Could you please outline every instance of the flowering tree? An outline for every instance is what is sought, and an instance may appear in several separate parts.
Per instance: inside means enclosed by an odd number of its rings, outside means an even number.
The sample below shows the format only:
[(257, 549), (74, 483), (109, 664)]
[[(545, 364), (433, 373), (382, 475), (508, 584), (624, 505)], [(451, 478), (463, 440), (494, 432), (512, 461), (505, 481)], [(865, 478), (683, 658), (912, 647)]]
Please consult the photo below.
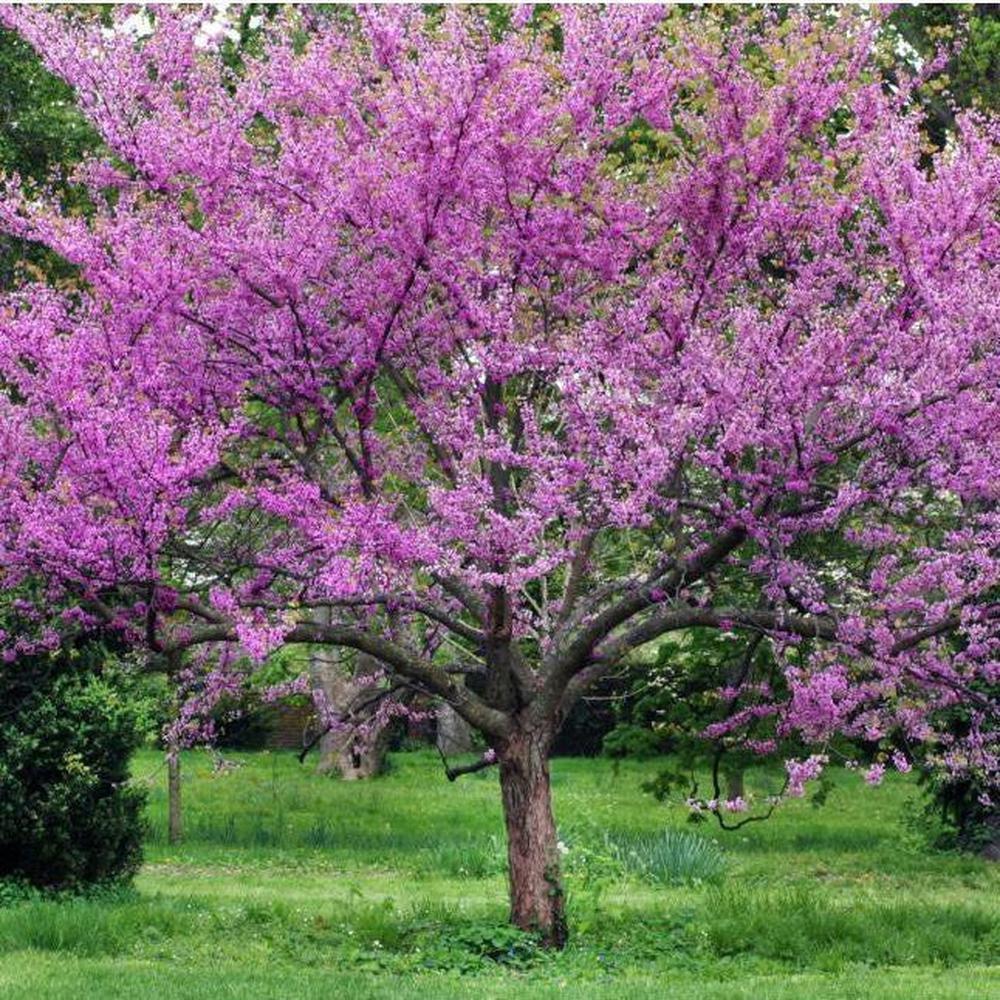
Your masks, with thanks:
[[(922, 170), (919, 116), (908, 111), (907, 84), (887, 92), (869, 68), (878, 25), (840, 11), (837, 30), (820, 33), (812, 18), (762, 15), (724, 31), (711, 15), (641, 9), (564, 9), (554, 30), (520, 9), (505, 34), (476, 10), (376, 10), (305, 24), (303, 11), (257, 25), (238, 59), (224, 28), (194, 10), (113, 11), (106, 22), (25, 7), (2, 13), (74, 89), (107, 146), (76, 178), (91, 193), (88, 213), (69, 215), (6, 186), (1, 219), (12, 233), (48, 244), (80, 269), (71, 288), (26, 287), (4, 300), (0, 338), (0, 563), (7, 582), (35, 579), (75, 605), (61, 620), (116, 622), (164, 656), (227, 646), (259, 661), (287, 643), (342, 647), (375, 658), (391, 683), (442, 698), (487, 738), (498, 766), (509, 845), (512, 920), (561, 945), (566, 933), (546, 756), (573, 702), (633, 650), (671, 632), (697, 627), (764, 635), (789, 678), (782, 723), (819, 745), (835, 731), (933, 741), (937, 709), (959, 705), (968, 713), (967, 735), (938, 747), (952, 768), (994, 773), (996, 742), (988, 693), (997, 676), (1000, 240), (995, 215), (1000, 173), (990, 124), (965, 115), (956, 141)], [(55, 638), (43, 622), (34, 634), (5, 637), (8, 659)], [(793, 766), (795, 787), (819, 770), (820, 755)]]

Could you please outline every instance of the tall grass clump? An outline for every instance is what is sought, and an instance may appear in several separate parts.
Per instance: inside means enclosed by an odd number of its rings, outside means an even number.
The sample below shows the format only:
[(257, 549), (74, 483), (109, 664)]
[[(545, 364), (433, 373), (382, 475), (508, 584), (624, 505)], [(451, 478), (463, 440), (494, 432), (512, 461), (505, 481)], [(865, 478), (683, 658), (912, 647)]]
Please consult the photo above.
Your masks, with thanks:
[(668, 829), (653, 834), (607, 835), (607, 845), (611, 854), (627, 873), (656, 884), (673, 885), (685, 885), (720, 882), (726, 871), (726, 859), (718, 845), (707, 838), (690, 832)]

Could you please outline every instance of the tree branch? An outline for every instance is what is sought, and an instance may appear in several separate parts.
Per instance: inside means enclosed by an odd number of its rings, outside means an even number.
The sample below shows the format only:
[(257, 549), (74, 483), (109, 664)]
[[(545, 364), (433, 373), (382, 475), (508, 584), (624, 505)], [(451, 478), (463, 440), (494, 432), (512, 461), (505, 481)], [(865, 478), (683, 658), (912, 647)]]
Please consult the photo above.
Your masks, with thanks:
[[(685, 586), (701, 578), (743, 543), (747, 535), (743, 526), (734, 526), (666, 573), (636, 588), (619, 602), (606, 610), (584, 625), (562, 649), (557, 649), (544, 665), (545, 684), (533, 710), (540, 716), (550, 715), (558, 709), (567, 686), (574, 675), (593, 661), (593, 652), (597, 644), (634, 616), (666, 598), (673, 597)], [(683, 624), (676, 624), (667, 629), (689, 627)]]
[[(399, 675), (417, 682), (446, 701), (467, 721), (486, 735), (501, 740), (512, 727), (509, 715), (491, 707), (463, 684), (456, 683), (449, 671), (391, 641), (354, 627), (313, 622), (299, 622), (283, 637), (286, 644), (304, 643), (347, 647), (369, 654)], [(175, 653), (199, 644), (238, 641), (234, 626), (227, 622), (208, 625), (180, 634), (172, 641), (164, 644), (165, 653)]]

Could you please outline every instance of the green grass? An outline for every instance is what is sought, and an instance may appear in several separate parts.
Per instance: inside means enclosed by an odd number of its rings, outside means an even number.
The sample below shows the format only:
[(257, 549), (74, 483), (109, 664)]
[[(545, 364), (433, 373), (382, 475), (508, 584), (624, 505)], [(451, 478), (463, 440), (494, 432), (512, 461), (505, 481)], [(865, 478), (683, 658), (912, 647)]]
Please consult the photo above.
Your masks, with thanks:
[(135, 775), (150, 777), (150, 837), (145, 866), (133, 890), (91, 899), (34, 901), (0, 908), (0, 997), (60, 998), (379, 997), (545, 997), (1000, 998), (1000, 871), (979, 859), (931, 853), (904, 822), (917, 796), (912, 782), (898, 775), (878, 790), (842, 774), (823, 809), (795, 801), (769, 821), (727, 835), (707, 825), (692, 830), (682, 810), (658, 804), (638, 789), (656, 764), (555, 760), (554, 783), (573, 935), (567, 952), (551, 956), (505, 926), (504, 855), (495, 771), (447, 783), (432, 753), (396, 754), (390, 775), (364, 784), (319, 778), (288, 754), (233, 755), (247, 764), (229, 774), (213, 775), (208, 756), (193, 752), (184, 758), (185, 843), (175, 848), (165, 843), (165, 775), (149, 752), (135, 761)]

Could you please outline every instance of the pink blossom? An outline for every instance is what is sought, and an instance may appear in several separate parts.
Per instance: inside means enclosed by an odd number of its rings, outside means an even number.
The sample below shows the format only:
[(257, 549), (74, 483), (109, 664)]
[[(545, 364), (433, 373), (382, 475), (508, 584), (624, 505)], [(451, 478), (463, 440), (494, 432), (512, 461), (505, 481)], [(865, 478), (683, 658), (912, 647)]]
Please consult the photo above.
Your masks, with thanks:
[(882, 783), (886, 769), (884, 764), (877, 763), (870, 766), (865, 775), (865, 782), (872, 786), (876, 786)]
[(828, 762), (828, 756), (819, 754), (814, 754), (803, 760), (790, 759), (785, 761), (785, 767), (788, 778), (787, 794), (792, 797), (804, 797), (806, 782), (816, 780), (821, 774), (824, 767)]
[[(708, 738), (773, 753), (787, 738), (821, 748), (833, 735), (930, 745), (933, 766), (998, 787), (996, 707), (969, 693), (996, 687), (1000, 431), (1000, 160), (997, 123), (963, 113), (946, 151), (927, 153), (922, 106), (904, 80), (893, 94), (879, 83), (879, 15), (843, 11), (838, 32), (819, 36), (809, 15), (795, 11), (766, 39), (768, 74), (751, 72), (744, 58), (771, 28), (741, 21), (706, 33), (696, 15), (664, 28), (660, 9), (610, 5), (559, 8), (560, 47), (529, 27), (495, 36), (476, 11), (386, 7), (306, 24), (293, 4), (275, 14), (235, 75), (188, 10), (160, 7), (137, 38), (133, 11), (114, 6), (103, 22), (47, 6), (3, 6), (0, 14), (71, 87), (103, 146), (75, 175), (88, 216), (7, 178), (0, 207), (4, 233), (43, 244), (79, 271), (72, 288), (29, 280), (0, 297), (0, 567), (13, 619), (0, 643), (5, 665), (96, 623), (197, 669), (182, 690), (224, 711), (254, 665), (284, 646), (322, 646), (376, 657), (381, 692), (397, 684), (455, 702), (456, 673), (475, 668), (502, 682), (465, 686), (460, 706), (493, 745), (534, 719), (557, 720), (592, 682), (670, 633), (704, 628), (763, 638), (782, 683), (725, 682), (729, 713), (706, 728)], [(789, 795), (800, 796), (826, 760), (786, 761)], [(948, 742), (948, 711), (969, 710), (968, 732)], [(210, 713), (191, 710), (177, 725), (201, 738)], [(850, 128), (828, 128), (849, 108)], [(404, 710), (387, 697), (380, 717)]]

